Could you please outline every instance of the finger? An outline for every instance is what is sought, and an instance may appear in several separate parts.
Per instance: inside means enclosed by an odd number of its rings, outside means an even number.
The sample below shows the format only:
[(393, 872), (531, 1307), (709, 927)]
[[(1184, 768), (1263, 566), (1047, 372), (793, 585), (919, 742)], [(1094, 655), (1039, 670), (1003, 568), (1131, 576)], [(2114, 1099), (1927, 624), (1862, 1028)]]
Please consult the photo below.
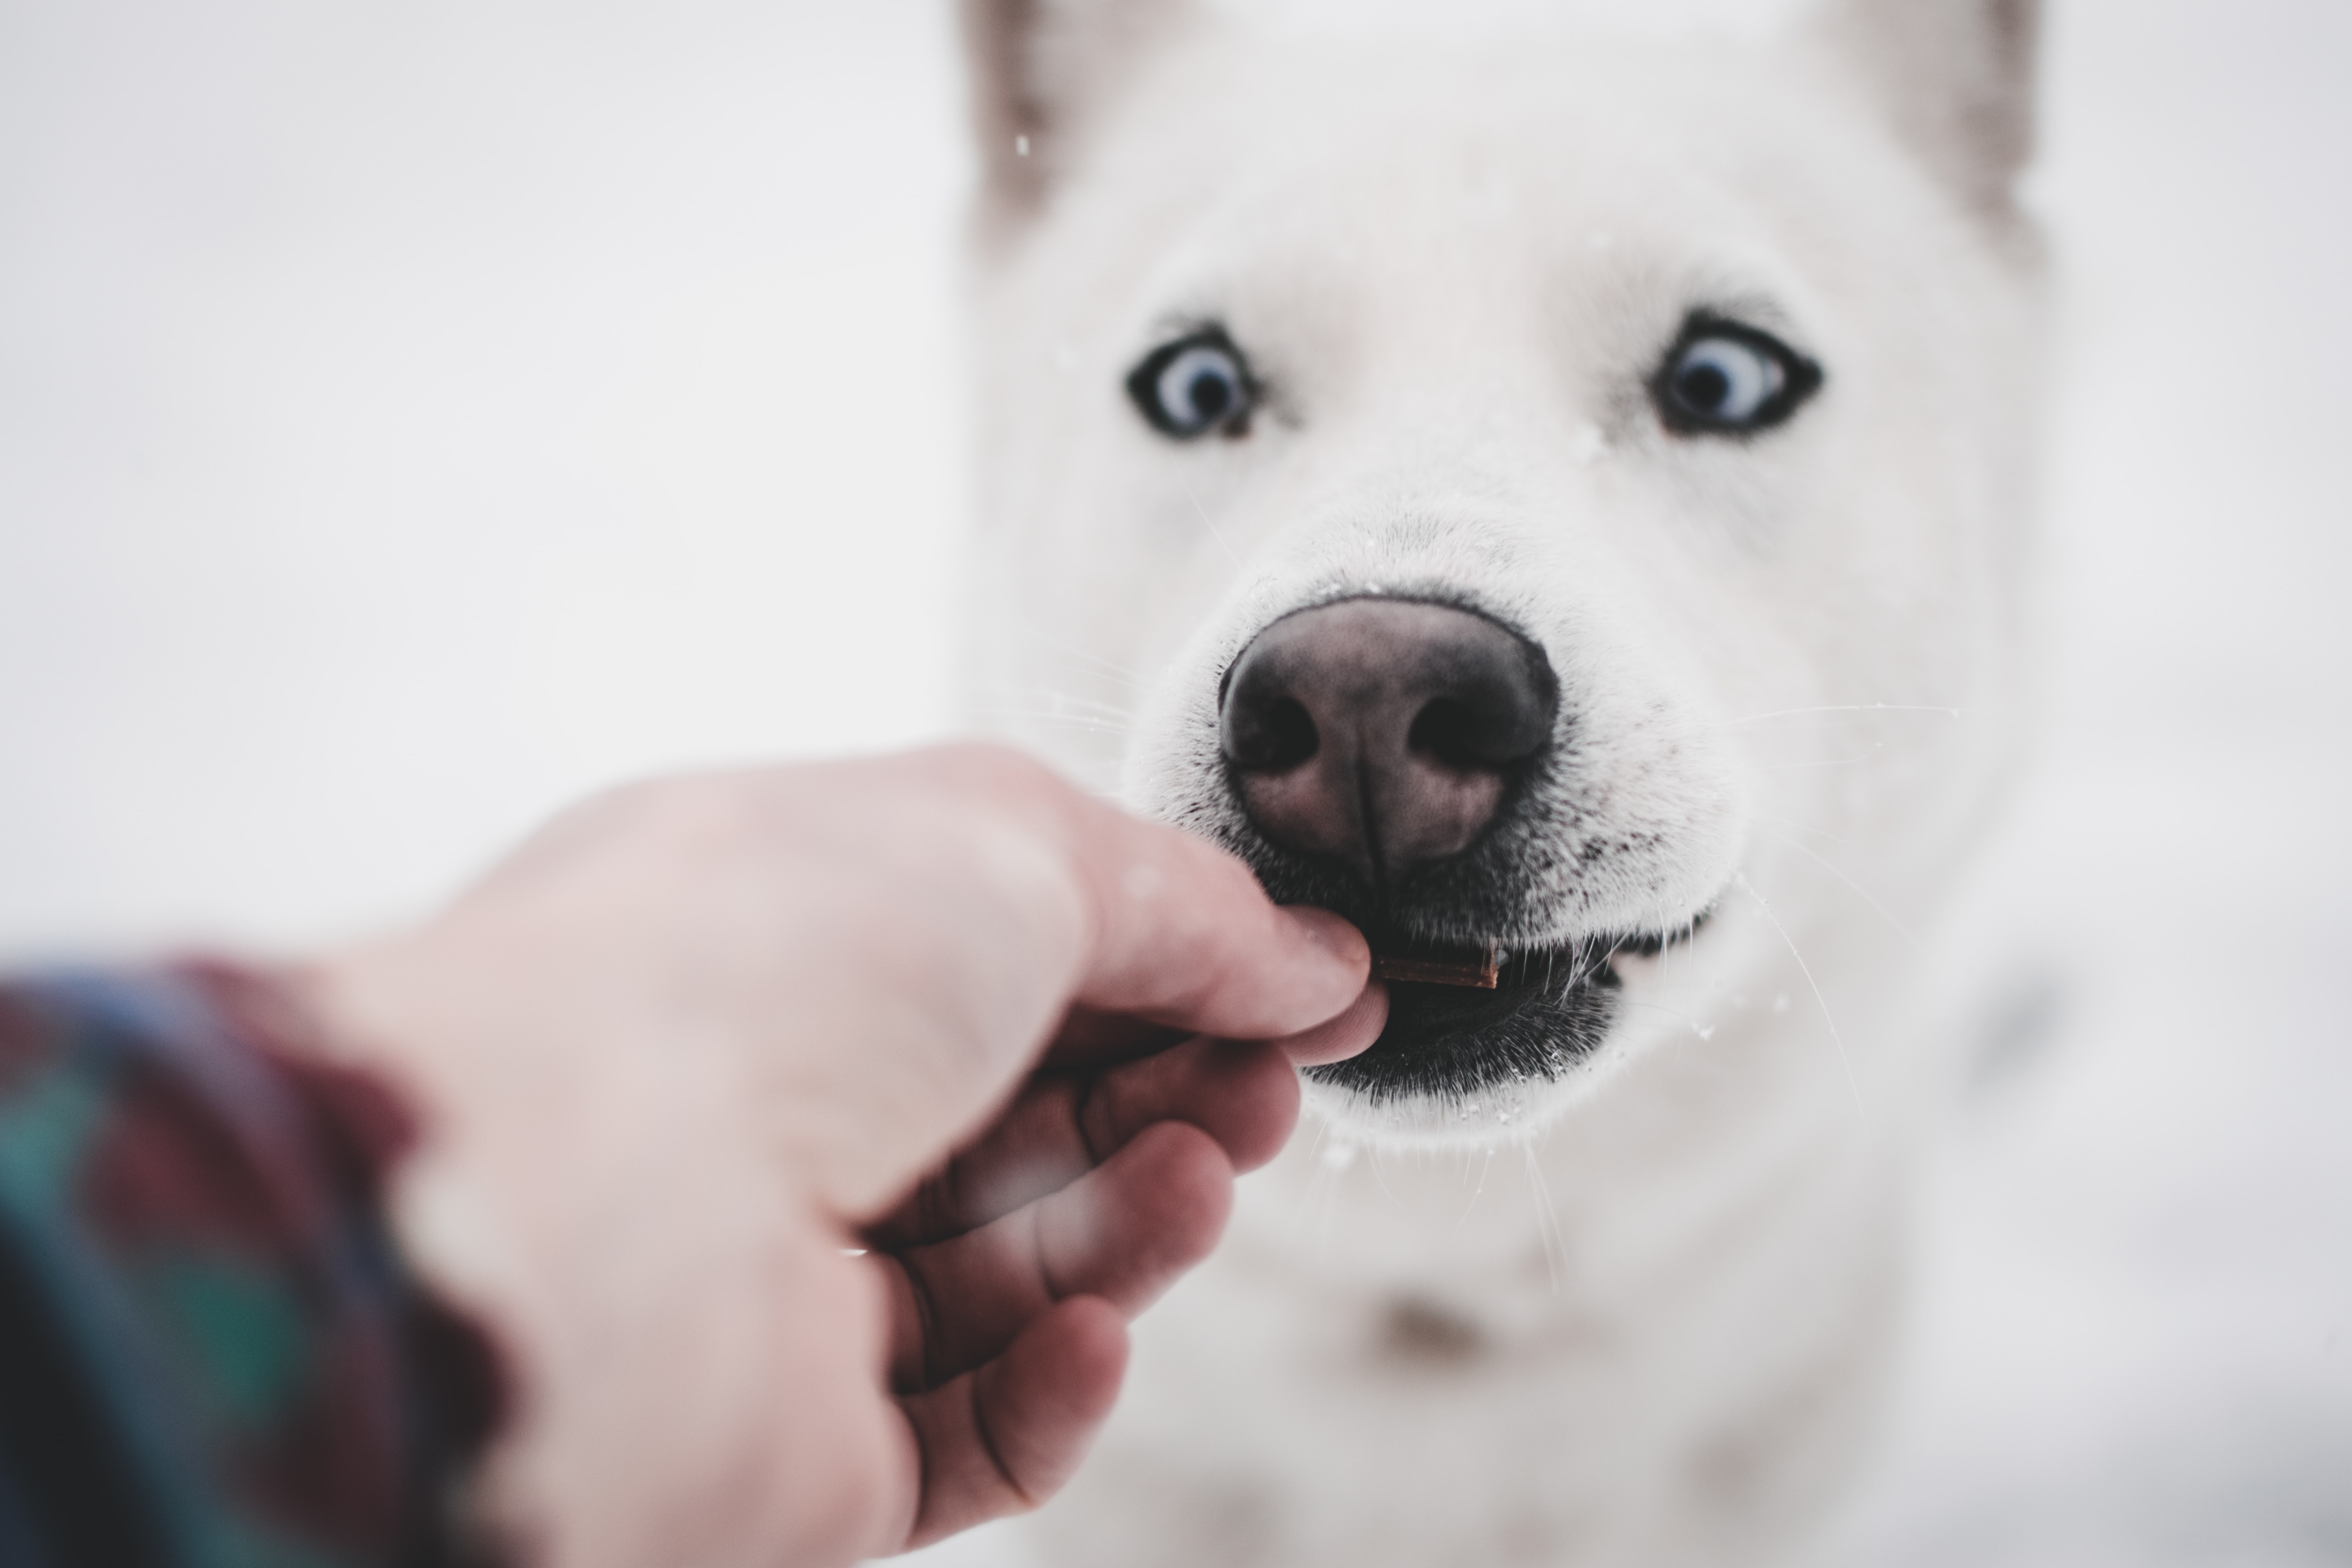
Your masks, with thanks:
[(1162, 826), (1141, 823), (1092, 801), (1078, 821), (1076, 866), (1096, 917), (1094, 941), (1074, 999), (1085, 1007), (1233, 1038), (1265, 1039), (1297, 1034), (1337, 1016), (1360, 994), (1370, 974), (1370, 946), (1354, 927), (1325, 910), (1276, 907), (1241, 860), (1202, 840)]
[(1372, 1047), (1387, 1024), (1391, 998), (1384, 984), (1373, 983), (1340, 1015), (1305, 1032), (1272, 1043), (1294, 1068), (1319, 1066), (1348, 1059)]
[(898, 1209), (867, 1232), (877, 1247), (904, 1247), (937, 1241), (976, 1228), (1071, 1184), (1117, 1152), (1145, 1128), (1160, 1121), (1181, 1121), (1201, 1129), (1217, 1142), (1236, 1173), (1256, 1169), (1274, 1158), (1296, 1124), (1300, 1090), (1287, 1058), (1275, 1047), (1197, 1037), (1171, 1050), (1090, 1075), (1047, 1075), (1034, 1080), (982, 1138), (917, 1189)]
[(1165, 1121), (1144, 1131), (1106, 1163), (1068, 1187), (966, 1235), (898, 1253), (878, 1253), (891, 1291), (890, 1374), (902, 1392), (937, 1385), (996, 1356), (1034, 1318), (1070, 1295), (1097, 1295), (1132, 1318), (1212, 1250), (1231, 1210), (1234, 1171), (1221, 1148), (1200, 1129)]
[[(1186, 1031), (1130, 1015), (1106, 1014), (1074, 1006), (1066, 1016), (1045, 1058), (1050, 1066), (1072, 1068), (1135, 1058), (1171, 1047), (1189, 1037)], [(1358, 1054), (1375, 1041), (1388, 1013), (1386, 986), (1376, 981), (1370, 983), (1343, 1013), (1279, 1042), (1297, 1066), (1322, 1065)]]
[[(1271, 1039), (1300, 1032), (1336, 1016), (1358, 997), (1370, 973), (1370, 947), (1352, 926), (1325, 910), (1276, 908), (1239, 858), (1200, 837), (1169, 826), (1142, 821), (1084, 793), (1033, 761), (999, 747), (958, 744), (924, 753), (906, 764), (951, 798), (988, 802), (998, 817), (1059, 864), (1084, 912), (1060, 1012), (1068, 1004), (1231, 1038)], [(1045, 902), (1045, 883), (1014, 865), (1009, 847), (994, 881), (1028, 888)], [(1035, 932), (1032, 942), (1055, 942), (1053, 921), (999, 922), (1008, 933)], [(1013, 966), (1038, 974), (1055, 954), (1032, 953)]]
[(1370, 973), (1369, 949), (1355, 931), (1328, 913), (1276, 910), (1239, 860), (1192, 835), (1124, 816), (1026, 759), (1000, 748), (959, 745), (913, 757), (793, 772), (750, 814), (787, 848), (786, 864), (814, 863), (826, 890), (820, 915), (798, 901), (784, 947), (808, 1003), (800, 1035), (835, 1042), (835, 1049), (777, 1053), (796, 1106), (826, 1108), (792, 1117), (781, 1139), (797, 1149), (812, 1191), (835, 1214), (864, 1219), (886, 1211), (946, 1153), (979, 1132), (1018, 1090), (1073, 1006), (1229, 1038), (1277, 1038), (1315, 1027), (1359, 999)]
[(1128, 1333), (1117, 1308), (1083, 1295), (1064, 1301), (1028, 1324), (1000, 1358), (944, 1385), (900, 1402), (922, 1458), (923, 1493), (907, 1548), (919, 1547), (992, 1519), (1033, 1510), (1066, 1484), (1112, 1408), (1126, 1367)]
[(1162, 1050), (1193, 1037), (1197, 1032), (1123, 1014), (1102, 1013), (1082, 1006), (1071, 1006), (1055, 1031), (1044, 1060), (1049, 1065), (1072, 1069), (1131, 1059)]

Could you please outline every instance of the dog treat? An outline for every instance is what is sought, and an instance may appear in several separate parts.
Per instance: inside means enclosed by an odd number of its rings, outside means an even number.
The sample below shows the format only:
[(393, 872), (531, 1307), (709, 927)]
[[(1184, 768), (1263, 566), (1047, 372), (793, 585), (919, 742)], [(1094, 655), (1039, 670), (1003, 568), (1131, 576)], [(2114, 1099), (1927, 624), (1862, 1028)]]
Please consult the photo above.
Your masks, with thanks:
[(1500, 954), (1496, 948), (1472, 949), (1421, 945), (1374, 953), (1372, 976), (1384, 981), (1446, 985), (1468, 988), (1495, 989), (1498, 987)]

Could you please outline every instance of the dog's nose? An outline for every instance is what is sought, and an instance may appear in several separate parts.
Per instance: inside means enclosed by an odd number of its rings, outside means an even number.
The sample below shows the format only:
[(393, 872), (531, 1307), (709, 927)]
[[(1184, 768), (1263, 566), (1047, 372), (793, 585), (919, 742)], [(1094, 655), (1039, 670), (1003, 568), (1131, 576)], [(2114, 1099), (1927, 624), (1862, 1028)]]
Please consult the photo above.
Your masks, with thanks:
[(1486, 616), (1442, 605), (1362, 597), (1298, 612), (1272, 623), (1245, 648), (1228, 674), (1221, 715), (1222, 745), (1250, 816), (1269, 840), (1296, 851), (1339, 859), (1377, 887), (1411, 869), (1465, 851), (1495, 818), (1512, 773), (1544, 748), (1559, 700), (1556, 679), (1541, 648)]

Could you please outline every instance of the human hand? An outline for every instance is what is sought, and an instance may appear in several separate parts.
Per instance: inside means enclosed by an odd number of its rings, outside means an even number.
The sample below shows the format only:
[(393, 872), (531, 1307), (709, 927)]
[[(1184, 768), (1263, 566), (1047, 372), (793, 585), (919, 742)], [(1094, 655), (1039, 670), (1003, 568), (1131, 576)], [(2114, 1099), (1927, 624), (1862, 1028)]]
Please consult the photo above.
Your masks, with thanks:
[(320, 964), (309, 989), (332, 1036), (410, 1089), (431, 1130), (397, 1196), (404, 1238), (433, 1279), (491, 1325), (520, 1365), (524, 1410), (492, 1467), (496, 1514), (553, 1564), (835, 1563), (899, 1549), (1042, 1500), (1066, 1479), (1112, 1402), (1125, 1361), (1125, 1322), (1209, 1250), (1225, 1218), (1234, 1174), (1272, 1157), (1297, 1113), (1293, 1059), (1336, 1059), (1370, 1043), (1386, 1010), (1360, 937), (1331, 915), (1272, 908), (1239, 862), (1192, 838), (1126, 818), (1012, 754), (954, 747), (903, 758), (679, 781), (624, 790), (562, 818), (446, 914), (418, 931)]

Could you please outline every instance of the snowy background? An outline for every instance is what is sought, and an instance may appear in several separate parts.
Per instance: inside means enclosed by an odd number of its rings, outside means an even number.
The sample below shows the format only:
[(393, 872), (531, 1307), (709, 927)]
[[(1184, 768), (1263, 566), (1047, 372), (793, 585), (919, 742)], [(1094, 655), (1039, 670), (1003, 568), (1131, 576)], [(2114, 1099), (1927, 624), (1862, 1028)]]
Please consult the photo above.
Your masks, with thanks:
[[(310, 944), (422, 908), (541, 813), (593, 784), (655, 766), (888, 744), (940, 732), (962, 467), (954, 241), (967, 165), (943, 0), (427, 0), (353, 7), (292, 0), (0, 0), (0, 952), (16, 959), (183, 941)], [(2352, 949), (2352, 8), (2336, 0), (2053, 0), (2046, 159), (2033, 187), (2057, 238), (2064, 312), (2052, 492), (2053, 702), (2042, 769), (1982, 879), (1969, 955), (1991, 980), (1975, 1079), (1940, 1151), (1918, 1351), (1898, 1432), (1844, 1539), (1852, 1563), (1946, 1568), (2252, 1568), (2352, 1562), (2352, 1026), (2336, 991)], [(984, 1532), (940, 1558), (1014, 1563), (1015, 1547)], [(1713, 0), (1737, 21), (1767, 0)]]

